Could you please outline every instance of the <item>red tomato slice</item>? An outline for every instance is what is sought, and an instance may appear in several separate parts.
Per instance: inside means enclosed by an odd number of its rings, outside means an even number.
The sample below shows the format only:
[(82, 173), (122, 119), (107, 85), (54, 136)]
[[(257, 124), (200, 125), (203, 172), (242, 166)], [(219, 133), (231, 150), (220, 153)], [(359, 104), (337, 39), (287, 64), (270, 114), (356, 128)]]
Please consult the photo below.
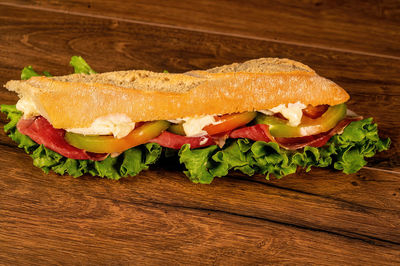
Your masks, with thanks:
[(315, 119), (321, 116), (326, 112), (329, 107), (329, 105), (320, 105), (316, 106), (308, 105), (304, 110), (303, 108), (303, 113), (304, 115), (313, 119)]
[(255, 112), (245, 112), (243, 113), (231, 114), (219, 116), (215, 118), (216, 121), (220, 121), (220, 123), (219, 124), (209, 125), (204, 127), (203, 130), (205, 130), (209, 135), (213, 135), (224, 132), (243, 126), (247, 124), (255, 118), (257, 113)]

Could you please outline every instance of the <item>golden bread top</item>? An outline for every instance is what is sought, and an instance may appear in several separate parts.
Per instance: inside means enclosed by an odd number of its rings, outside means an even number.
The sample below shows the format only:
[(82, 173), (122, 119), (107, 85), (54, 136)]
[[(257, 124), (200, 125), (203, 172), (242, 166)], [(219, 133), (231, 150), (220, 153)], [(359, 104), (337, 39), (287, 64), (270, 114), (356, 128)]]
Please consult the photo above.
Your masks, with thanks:
[(78, 74), (56, 77), (33, 77), (26, 81), (9, 81), (6, 85), (7, 89), (17, 92), (19, 96), (28, 98), (34, 103), (40, 114), (47, 118), (55, 128), (76, 128), (89, 127), (95, 119), (111, 114), (123, 114), (129, 117), (133, 122), (182, 118), (214, 114), (223, 114), (248, 111), (270, 109), (278, 105), (299, 102), (316, 106), (321, 104), (336, 105), (347, 101), (350, 97), (342, 88), (333, 82), (317, 75), (312, 69), (305, 65), (288, 59), (266, 58), (261, 58), (240, 63), (236, 63), (206, 70), (192, 71), (180, 74), (164, 73), (158, 73), (142, 70), (121, 71), (90, 75)]

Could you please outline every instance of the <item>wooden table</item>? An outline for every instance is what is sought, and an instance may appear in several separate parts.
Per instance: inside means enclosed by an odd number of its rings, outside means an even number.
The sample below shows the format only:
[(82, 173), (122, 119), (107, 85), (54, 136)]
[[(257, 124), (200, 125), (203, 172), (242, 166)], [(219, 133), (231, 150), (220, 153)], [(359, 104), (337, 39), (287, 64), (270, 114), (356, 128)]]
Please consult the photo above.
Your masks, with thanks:
[[(378, 123), (382, 136), (390, 136), (393, 142), (390, 151), (379, 154), (357, 174), (347, 175), (331, 170), (314, 169), (309, 173), (303, 172), (277, 180), (265, 181), (263, 177), (248, 177), (235, 173), (206, 185), (193, 185), (181, 172), (159, 168), (143, 172), (139, 176), (118, 181), (89, 177), (75, 179), (69, 176), (46, 175), (40, 169), (33, 167), (31, 159), (1, 131), (0, 138), (1, 149), (0, 164), (0, 264), (167, 264), (363, 264), (396, 264), (400, 263), (400, 37), (400, 1), (332, 1), (314, 0), (292, 1), (288, 0), (266, 1), (157, 1), (153, 0), (129, 1), (20, 1), (0, 1), (0, 84), (12, 79), (18, 79), (22, 68), (27, 65), (59, 75), (70, 73), (69, 58), (73, 55), (82, 55), (98, 72), (129, 69), (146, 69), (157, 71), (183, 72), (192, 69), (201, 69), (259, 57), (286, 57), (303, 62), (347, 89), (351, 96), (349, 108), (367, 117), (373, 116)], [(14, 104), (18, 97), (2, 88), (0, 93), (1, 103)], [(2, 114), (1, 123), (6, 121)]]

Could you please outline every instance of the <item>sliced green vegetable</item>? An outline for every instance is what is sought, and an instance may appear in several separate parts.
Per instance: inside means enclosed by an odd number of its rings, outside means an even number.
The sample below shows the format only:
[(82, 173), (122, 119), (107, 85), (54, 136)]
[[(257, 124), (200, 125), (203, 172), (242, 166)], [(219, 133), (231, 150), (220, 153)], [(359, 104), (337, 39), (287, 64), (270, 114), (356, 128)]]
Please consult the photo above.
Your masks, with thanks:
[(126, 136), (122, 138), (118, 139), (113, 136), (94, 136), (78, 134), (70, 132), (66, 132), (65, 136), (65, 140), (70, 144), (80, 149), (83, 149), (90, 152), (99, 153), (111, 153), (122, 152), (130, 148), (143, 144), (156, 137), (160, 135), (162, 131), (166, 130), (170, 124), (168, 121), (162, 120), (157, 121), (148, 122), (133, 130)]
[(288, 125), (286, 120), (281, 119), (274, 116), (266, 115), (259, 113), (256, 118), (255, 121), (256, 124), (264, 124), (269, 125), (269, 129), (271, 134), (275, 137), (282, 137), (289, 138), (306, 136), (318, 134), (329, 130), (336, 126), (338, 122), (344, 118), (346, 114), (346, 106), (345, 103), (334, 106), (330, 106), (326, 112), (319, 118), (313, 119), (307, 117), (303, 117), (302, 123), (298, 126), (294, 127)]
[(183, 127), (183, 123), (179, 123), (181, 124), (171, 124), (167, 130), (172, 133), (179, 135), (185, 136), (186, 134)]

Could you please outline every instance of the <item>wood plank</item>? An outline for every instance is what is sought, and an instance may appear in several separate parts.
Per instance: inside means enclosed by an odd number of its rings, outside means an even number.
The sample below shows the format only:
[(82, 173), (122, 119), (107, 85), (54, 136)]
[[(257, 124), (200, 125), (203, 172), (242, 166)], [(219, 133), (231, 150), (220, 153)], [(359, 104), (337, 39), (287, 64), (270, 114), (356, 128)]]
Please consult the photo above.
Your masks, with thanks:
[[(74, 179), (68, 176), (46, 175), (32, 165), (31, 159), (19, 149), (1, 131), (0, 140), (3, 155), (0, 159), (0, 261), (7, 264), (40, 263), (89, 263), (97, 264), (138, 262), (142, 264), (180, 263), (247, 264), (287, 263), (294, 264), (393, 264), (400, 263), (400, 178), (398, 174), (365, 168), (357, 174), (348, 176), (335, 171), (313, 169), (311, 173), (300, 173), (280, 180), (264, 181), (261, 177), (249, 178), (237, 173), (215, 181), (211, 186), (193, 185), (182, 173), (160, 166), (138, 176), (117, 182), (89, 177)], [(360, 113), (373, 114), (381, 126), (383, 134), (393, 136), (395, 144), (391, 151), (375, 157), (371, 162), (373, 166), (397, 171), (399, 167), (399, 130), (400, 86), (399, 67), (396, 60), (268, 42), (143, 25), (126, 22), (0, 6), (0, 83), (19, 76), (20, 69), (27, 64), (35, 65), (40, 70), (49, 70), (56, 75), (70, 73), (67, 65), (70, 55), (82, 54), (97, 71), (108, 71), (120, 69), (141, 68), (159, 71), (166, 69), (180, 72), (195, 68), (206, 68), (225, 63), (263, 56), (290, 57), (307, 63), (319, 72), (348, 88), (352, 97), (350, 107)], [(1, 103), (14, 103), (17, 97), (3, 89), (0, 93)], [(4, 124), (6, 118), (2, 114), (0, 125)]]
[(7, 1), (9, 4), (35, 8), (56, 10), (60, 12), (74, 13), (144, 23), (154, 23), (169, 27), (182, 28), (205, 32), (209, 32), (284, 43), (288, 43), (331, 50), (348, 51), (363, 54), (377, 54), (384, 57), (400, 59), (400, 49), (398, 44), (400, 40), (400, 2), (393, 0), (377, 1), (290, 1), (286, 0), (270, 1), (214, 1), (210, 0), (194, 1), (162, 1), (150, 0), (121, 1), (116, 4), (113, 0), (90, 1), (77, 0), (73, 1), (15, 0)]
[[(99, 30), (102, 26), (103, 21), (96, 19), (78, 18), (77, 22), (65, 28), (64, 21), (68, 18), (64, 15), (55, 17), (50, 30), (46, 30), (46, 27), (33, 32), (29, 30), (33, 22), (39, 24), (40, 19), (34, 19), (41, 17), (33, 13), (25, 29), (19, 24), (19, 31), (13, 28), (12, 32), (16, 32), (15, 41), (15, 45), (20, 40), (27, 41), (34, 54), (31, 58), (32, 62), (38, 62), (39, 64), (39, 69), (55, 69), (59, 71), (58, 73), (66, 73), (65, 63), (69, 54), (71, 40), (80, 47), (73, 49), (75, 51), (83, 51), (79, 48), (87, 46), (87, 42), (80, 44), (79, 36), (84, 36), (86, 30), (80, 30), (80, 25), (89, 25), (94, 29)], [(208, 58), (216, 58), (213, 60), (229, 61), (232, 57), (241, 59), (241, 55), (249, 58), (258, 56), (253, 52), (245, 52), (248, 50), (254, 51), (254, 48), (262, 46), (268, 47), (269, 43), (255, 41), (244, 41), (240, 42), (236, 39), (226, 38), (218, 43), (221, 47), (225, 47), (230, 50), (237, 51), (237, 54), (231, 54), (228, 56), (220, 56), (216, 55), (211, 51), (201, 48), (218, 41), (218, 39), (208, 35), (200, 34), (185, 36), (186, 32), (178, 31), (165, 31), (152, 27), (146, 29), (142, 29), (131, 28), (132, 24), (124, 24), (119, 27), (118, 31), (113, 28), (114, 40), (118, 39), (120, 43), (133, 46), (138, 45), (137, 36), (145, 32), (147, 38), (160, 39), (159, 43), (165, 43), (168, 38), (172, 36), (177, 39), (191, 40), (195, 40), (193, 48), (185, 46), (176, 51), (171, 51), (171, 47), (166, 45), (162, 48), (169, 52), (167, 57), (157, 57), (147, 54), (146, 50), (136, 52), (137, 58), (142, 58), (138, 65), (146, 63), (151, 64), (148, 68), (159, 70), (159, 63), (172, 55), (174, 58), (178, 59), (179, 54), (184, 53), (190, 48), (206, 54), (194, 61), (196, 66), (203, 68), (211, 66), (216, 62), (202, 62)], [(111, 64), (116, 62), (107, 62), (107, 58), (111, 58), (114, 53), (122, 59), (117, 62), (128, 64), (136, 63), (136, 61), (129, 62), (124, 56), (126, 54), (120, 52), (113, 46), (100, 61), (94, 60), (95, 56), (92, 56), (95, 69), (112, 70)], [(279, 53), (281, 49), (288, 49), (284, 53), (289, 56), (293, 54), (298, 57), (301, 55), (312, 55), (304, 58), (322, 64), (321, 69), (330, 61), (320, 62), (321, 58), (315, 49), (301, 50), (299, 54), (294, 53), (299, 49), (289, 46), (284, 47), (280, 46), (271, 51), (274, 53)], [(397, 84), (396, 76), (389, 70), (384, 72), (380, 70), (386, 60), (377, 60), (376, 67), (378, 73), (372, 73), (362, 78), (371, 78), (373, 83), (375, 80), (375, 87), (371, 86), (371, 90), (377, 86), (376, 83), (380, 84), (384, 82), (384, 78), (392, 79), (391, 83)], [(192, 68), (190, 64), (191, 58), (189, 57), (188, 63), (181, 60), (179, 64), (174, 62), (164, 68), (182, 71)], [(19, 49), (24, 49), (24, 44), (11, 46), (16, 50), (8, 49), (18, 57), (12, 59), (9, 65), (16, 65), (17, 61), (22, 67), (24, 64), (18, 56)], [(371, 95), (368, 91), (361, 95), (359, 99), (368, 98), (368, 102), (358, 108), (363, 111), (367, 110), (369, 105), (377, 100), (373, 98), (370, 99)], [(57, 54), (54, 52), (47, 52), (48, 48), (42, 41), (50, 39), (53, 46), (55, 44), (58, 49)], [(102, 31), (93, 37), (86, 37), (93, 43), (98, 43), (104, 33), (109, 33), (107, 28), (105, 32)], [(354, 76), (359, 73), (352, 66), (348, 66), (347, 75)], [(397, 100), (396, 89), (390, 89), (394, 86), (389, 86), (389, 96)], [(396, 105), (398, 101), (394, 101), (391, 105), (387, 107), (387, 111), (397, 112)], [(344, 73), (336, 70), (331, 66), (326, 72), (336, 75)], [(391, 121), (395, 122), (395, 116), (391, 116), (389, 122), (383, 123), (389, 128), (392, 126)], [(20, 17), (19, 13), (25, 10), (15, 10), (15, 14), (11, 13), (11, 17)], [(357, 60), (352, 57), (355, 55), (339, 54), (345, 56), (353, 62)], [(60, 38), (60, 34), (56, 37), (54, 32), (68, 34)], [(382, 104), (387, 102), (387, 98), (378, 98)], [(330, 59), (340, 56), (336, 53), (332, 53)], [(24, 39), (28, 31), (32, 33), (28, 39)], [(367, 57), (364, 64), (369, 66), (370, 62)], [(90, 57), (89, 50), (94, 48), (93, 46), (85, 51)], [(10, 141), (4, 137), (4, 143), (10, 143)], [(236, 47), (229, 46), (229, 43), (234, 43)], [(261, 54), (262, 48), (255, 51)], [(198, 43), (203, 38), (210, 38)], [(103, 45), (110, 46), (110, 44), (103, 42)], [(37, 48), (41, 48), (38, 52), (34, 53)], [(39, 32), (39, 36), (35, 36), (35, 32)], [(132, 33), (136, 38), (129, 37)], [(345, 61), (339, 61), (339, 66)], [(56, 65), (57, 61), (64, 61), (60, 63)], [(38, 60), (42, 55), (44, 59)], [(381, 79), (381, 81), (376, 82), (376, 79)], [(130, 34), (122, 34), (127, 31)], [(145, 61), (146, 55), (149, 60)], [(173, 49), (178, 49), (175, 45)], [(363, 60), (359, 56), (358, 60)], [(117, 64), (116, 68), (121, 68)], [(364, 228), (365, 232), (369, 230)], [(58, 55), (61, 59), (57, 59)], [(40, 64), (47, 64), (41, 66)], [(364, 85), (365, 81), (361, 83)]]
[[(70, 56), (76, 54), (83, 55), (94, 68), (100, 72), (127, 69), (147, 69), (160, 72), (166, 69), (172, 72), (181, 72), (193, 69), (202, 69), (264, 56), (291, 58), (308, 64), (322, 75), (332, 79), (348, 90), (352, 98), (349, 103), (349, 107), (358, 113), (368, 117), (373, 116), (379, 124), (383, 136), (390, 136), (394, 143), (390, 151), (378, 155), (377, 159), (371, 162), (371, 166), (387, 169), (400, 169), (400, 150), (396, 143), (400, 143), (400, 126), (398, 122), (400, 106), (400, 66), (396, 60), (385, 59), (317, 49), (223, 36), (139, 25), (126, 22), (118, 22), (102, 19), (38, 11), (0, 6), (0, 12), (6, 15), (0, 19), (2, 25), (0, 39), (0, 70), (2, 74), (0, 81), (3, 85), (7, 80), (19, 78), (21, 68), (31, 63), (39, 70), (48, 70), (57, 75), (71, 73), (68, 63)], [(2, 89), (0, 93), (4, 103), (16, 103), (16, 96)], [(378, 106), (378, 111), (370, 106)]]
[[(9, 264), (21, 264), (33, 261), (41, 264), (70, 263), (83, 263), (98, 264), (138, 262), (151, 263), (192, 264), (194, 259), (201, 264), (216, 263), (260, 264), (289, 262), (293, 264), (303, 263), (334, 264), (371, 264), (377, 261), (383, 264), (400, 263), (400, 250), (398, 244), (369, 238), (363, 238), (356, 234), (346, 236), (317, 228), (298, 225), (296, 214), (302, 216), (300, 220), (309, 219), (316, 223), (333, 218), (331, 225), (350, 223), (354, 231), (375, 219), (375, 226), (368, 229), (372, 234), (380, 226), (384, 228), (391, 223), (393, 233), (399, 232), (396, 221), (368, 209), (362, 210), (344, 203), (338, 204), (287, 191), (248, 182), (233, 182), (229, 178), (220, 180), (210, 186), (194, 185), (174, 173), (149, 171), (137, 178), (116, 182), (91, 178), (74, 179), (68, 176), (42, 175), (39, 169), (25, 167), (31, 162), (28, 157), (12, 148), (5, 148), (0, 159), (0, 234), (0, 261)], [(363, 223), (350, 213), (359, 212), (369, 217)], [(289, 224), (277, 219), (278, 209), (282, 218), (289, 217)], [(255, 212), (264, 216), (254, 218)], [(336, 210), (336, 217), (329, 215)], [(16, 162), (12, 166), (9, 161)], [(325, 208), (331, 204), (330, 210)]]
[[(400, 205), (399, 188), (400, 176), (387, 173), (379, 173), (369, 170), (362, 170), (357, 174), (348, 176), (334, 171), (315, 169), (310, 173), (301, 173), (286, 177), (278, 181), (274, 180), (267, 182), (261, 177), (255, 178), (245, 178), (237, 173), (222, 179), (216, 179), (211, 186), (192, 185), (182, 172), (171, 170), (166, 171), (162, 166), (142, 173), (137, 178), (121, 180), (115, 188), (109, 186), (110, 182), (90, 177), (80, 179), (82, 183), (77, 183), (70, 178), (62, 178), (64, 183), (53, 185), (47, 190), (56, 189), (60, 186), (67, 188), (72, 181), (76, 187), (70, 189), (81, 195), (87, 194), (88, 187), (94, 186), (96, 190), (92, 192), (94, 197), (103, 198), (111, 197), (113, 199), (132, 203), (147, 202), (192, 208), (220, 211), (243, 216), (257, 218), (314, 230), (325, 231), (378, 244), (395, 243), (400, 245)], [(29, 183), (32, 188), (24, 188), (23, 191), (33, 191), (35, 186), (44, 188), (43, 179), (51, 179), (32, 166), (24, 177), (25, 168), (31, 165), (31, 160), (24, 152), (13, 147), (4, 147), (3, 151), (8, 155), (1, 161), (0, 165), (6, 165), (8, 161), (18, 162), (13, 166), (12, 174), (8, 177), (3, 177), (2, 186), (5, 191), (13, 191), (17, 193), (22, 189), (15, 186), (15, 182)], [(57, 175), (51, 174), (52, 178), (57, 179)], [(38, 194), (35, 198), (39, 199), (43, 197)], [(376, 195), (369, 198), (365, 196), (372, 194)]]

